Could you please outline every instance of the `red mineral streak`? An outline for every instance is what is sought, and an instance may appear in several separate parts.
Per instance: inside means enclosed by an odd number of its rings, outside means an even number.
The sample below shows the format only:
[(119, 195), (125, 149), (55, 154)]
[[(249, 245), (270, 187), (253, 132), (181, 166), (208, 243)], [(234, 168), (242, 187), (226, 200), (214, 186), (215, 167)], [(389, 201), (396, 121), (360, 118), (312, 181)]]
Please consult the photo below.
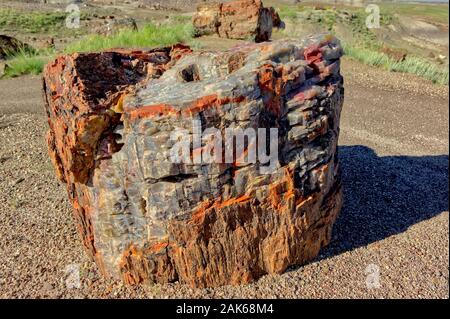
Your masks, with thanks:
[(298, 101), (311, 100), (317, 96), (317, 90), (313, 88), (298, 92), (293, 98)]
[(271, 112), (276, 115), (280, 115), (282, 102), (281, 96), (283, 95), (284, 85), (284, 81), (280, 76), (282, 69), (276, 69), (272, 64), (266, 64), (261, 67), (258, 74), (259, 87), (264, 95), (264, 102), (267, 109)]
[(142, 106), (136, 109), (132, 110), (128, 112), (130, 121), (134, 121), (139, 119), (156, 117), (169, 116), (191, 116), (210, 109), (214, 108), (218, 108), (226, 104), (233, 103), (239, 103), (246, 99), (242, 96), (233, 98), (227, 97), (220, 98), (215, 94), (211, 95), (205, 96), (194, 101), (190, 105), (183, 109), (179, 110), (173, 106), (166, 104), (158, 104), (154, 105)]
[(168, 246), (169, 245), (168, 242), (159, 242), (161, 243), (156, 243), (151, 246), (150, 248), (150, 252), (157, 252), (163, 249), (166, 249)]
[(316, 44), (306, 48), (304, 52), (304, 54), (305, 60), (311, 64), (313, 64), (322, 61), (322, 53), (320, 47)]
[(129, 113), (130, 117), (130, 120), (133, 121), (138, 119), (156, 117), (172, 115), (180, 114), (179, 113), (174, 107), (166, 104), (159, 104), (157, 105), (151, 105), (139, 107), (138, 109), (134, 110)]
[(211, 94), (213, 95), (208, 95), (203, 97), (196, 100), (188, 107), (182, 111), (182, 115), (189, 115), (196, 114), (209, 109), (214, 108), (218, 108), (226, 104), (233, 103), (240, 103), (246, 99), (242, 96), (236, 97), (220, 97), (216, 94)]
[(213, 209), (219, 210), (225, 207), (234, 206), (232, 205), (241, 204), (250, 201), (251, 199), (247, 193), (237, 198), (231, 198), (226, 200), (218, 199), (214, 201), (209, 199), (202, 202), (196, 210), (192, 214), (190, 222), (194, 224), (198, 224), (204, 221), (206, 215)]

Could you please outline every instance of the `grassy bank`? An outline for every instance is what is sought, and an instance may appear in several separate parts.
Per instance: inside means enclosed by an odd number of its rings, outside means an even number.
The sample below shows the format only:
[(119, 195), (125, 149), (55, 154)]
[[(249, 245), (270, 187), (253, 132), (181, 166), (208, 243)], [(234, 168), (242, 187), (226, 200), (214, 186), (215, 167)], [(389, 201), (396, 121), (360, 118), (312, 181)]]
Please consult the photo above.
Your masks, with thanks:
[[(68, 13), (62, 12), (37, 12), (32, 11), (26, 12), (5, 8), (0, 8), (0, 30), (7, 30), (24, 33), (31, 33), (35, 34), (40, 33), (45, 33), (54, 34), (59, 33), (64, 29), (65, 23)], [(79, 19), (83, 20), (87, 18), (87, 14), (82, 13)], [(74, 33), (73, 28), (69, 32)]]
[(430, 80), (435, 83), (446, 85), (449, 83), (449, 73), (447, 67), (440, 67), (422, 58), (412, 56), (408, 56), (402, 61), (396, 61), (385, 54), (373, 50), (355, 47), (344, 44), (345, 54), (350, 57), (363, 63), (368, 65), (380, 67), (393, 72), (401, 72), (415, 74)]
[[(342, 42), (345, 48), (346, 55), (365, 64), (380, 67), (393, 72), (402, 72), (415, 74), (428, 79), (435, 83), (445, 85), (449, 83), (449, 72), (447, 67), (436, 63), (428, 59), (409, 53), (404, 61), (399, 61), (382, 52), (386, 44), (378, 38), (376, 34), (366, 27), (365, 22), (367, 15), (363, 8), (358, 8), (332, 9), (331, 6), (324, 7), (320, 10), (316, 10), (309, 6), (301, 5), (296, 6), (287, 6), (280, 8), (280, 17), (292, 27), (282, 32), (284, 36), (293, 37), (303, 36), (306, 28), (313, 26), (314, 32), (323, 31), (327, 31), (335, 34)], [(396, 18), (392, 6), (381, 6), (380, 25), (383, 28), (394, 22)], [(427, 15), (434, 18), (442, 18), (446, 14), (439, 14), (434, 7), (428, 7)], [(413, 7), (407, 6), (399, 5), (395, 8), (412, 15), (415, 11)]]
[(26, 52), (21, 52), (11, 57), (7, 61), (7, 67), (5, 72), (4, 77), (13, 77), (26, 74), (32, 74), (37, 75), (41, 73), (45, 64), (49, 62), (52, 59), (52, 55), (48, 52), (38, 52), (34, 53)]
[[(166, 46), (180, 42), (188, 43), (192, 41), (193, 35), (193, 28), (188, 24), (170, 24), (158, 26), (149, 23), (138, 31), (134, 31), (125, 29), (111, 36), (91, 35), (81, 40), (68, 45), (65, 49), (63, 53), (83, 52), (91, 52), (114, 48), (147, 48), (159, 46)], [(7, 61), (8, 68), (5, 73), (5, 77), (11, 77), (26, 74), (40, 74), (44, 66), (56, 53), (52, 51), (39, 51), (35, 53), (21, 52), (14, 56), (9, 57)]]
[(433, 4), (431, 3), (427, 4), (413, 3), (415, 4), (407, 3), (387, 3), (381, 3), (379, 4), (381, 8), (382, 12), (393, 12), (397, 14), (414, 17), (419, 17), (424, 19), (428, 21), (432, 21), (440, 23), (447, 24), (449, 18), (448, 3), (446, 8), (444, 4)]
[(193, 28), (188, 24), (170, 24), (158, 26), (149, 23), (138, 31), (126, 30), (128, 29), (122, 30), (116, 34), (111, 36), (91, 35), (81, 41), (70, 44), (65, 48), (65, 53), (82, 52), (90, 52), (99, 51), (112, 48), (146, 48), (158, 46), (165, 46), (180, 42), (189, 42), (193, 37)]
[[(307, 5), (283, 6), (279, 10), (280, 15), (287, 25), (294, 26), (294, 29), (286, 30), (281, 32), (282, 37), (303, 37), (302, 31), (304, 27), (312, 27), (311, 32), (327, 31), (336, 34), (343, 42), (347, 56), (366, 64), (383, 68), (390, 71), (412, 73), (428, 79), (439, 84), (448, 84), (448, 70), (446, 66), (437, 64), (428, 59), (410, 54), (402, 61), (396, 61), (381, 51), (385, 43), (378, 38), (376, 34), (365, 26), (366, 13), (363, 8), (348, 8), (335, 10), (328, 6), (318, 11)], [(93, 35), (87, 36), (76, 42), (70, 43), (62, 52), (40, 51), (33, 53), (22, 52), (15, 56), (9, 58), (6, 73), (6, 77), (17, 76), (23, 74), (39, 74), (45, 64), (57, 53), (90, 52), (114, 48), (146, 48), (170, 45), (179, 42), (187, 43), (196, 47), (196, 43), (193, 39), (194, 32), (188, 16), (175, 15), (170, 18), (170, 22), (160, 25), (148, 24), (136, 31), (127, 29), (122, 30), (111, 36)], [(18, 26), (32, 33), (38, 30), (57, 30), (65, 20), (65, 13), (27, 13), (20, 15), (13, 11), (5, 9), (0, 9), (0, 28)], [(396, 20), (389, 7), (381, 6), (382, 11), (380, 25), (386, 27)], [(430, 17), (442, 19), (446, 15), (429, 6), (427, 13)], [(398, 5), (396, 9), (411, 15), (415, 14), (415, 8)], [(346, 29), (347, 36), (341, 36), (337, 30)]]

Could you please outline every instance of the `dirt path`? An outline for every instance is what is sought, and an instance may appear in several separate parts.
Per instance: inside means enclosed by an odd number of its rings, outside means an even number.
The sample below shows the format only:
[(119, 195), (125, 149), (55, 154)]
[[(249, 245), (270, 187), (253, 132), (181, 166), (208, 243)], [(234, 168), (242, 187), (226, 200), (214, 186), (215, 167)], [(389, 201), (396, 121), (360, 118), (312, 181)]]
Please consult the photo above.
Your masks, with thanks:
[[(146, 285), (133, 289), (116, 282), (103, 279), (83, 252), (72, 220), (64, 186), (57, 182), (47, 155), (43, 137), (46, 127), (40, 92), (40, 79), (36, 77), (25, 77), (9, 80), (0, 80), (0, 162), (0, 261), (0, 297), (255, 297), (282, 297), (293, 298), (316, 297), (413, 297), (448, 298), (449, 263), (448, 200), (448, 88), (433, 85), (414, 76), (384, 72), (344, 59), (343, 70), (346, 81), (346, 99), (343, 111), (339, 152), (343, 169), (345, 204), (334, 230), (333, 240), (316, 260), (303, 267), (291, 269), (282, 275), (265, 276), (255, 283), (244, 287), (223, 287), (215, 289), (192, 289), (181, 284), (161, 285)], [(68, 289), (66, 283), (67, 276), (73, 268), (80, 269), (81, 287)], [(378, 288), (376, 277), (379, 273)]]

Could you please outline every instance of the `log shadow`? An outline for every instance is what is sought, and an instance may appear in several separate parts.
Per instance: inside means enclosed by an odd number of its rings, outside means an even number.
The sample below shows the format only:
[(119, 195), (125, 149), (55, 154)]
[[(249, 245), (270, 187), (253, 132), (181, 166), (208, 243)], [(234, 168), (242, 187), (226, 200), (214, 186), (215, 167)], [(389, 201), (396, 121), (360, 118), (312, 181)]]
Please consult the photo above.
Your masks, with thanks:
[(412, 225), (435, 216), (448, 210), (449, 202), (449, 176), (448, 171), (449, 159), (448, 155), (430, 156), (377, 156), (373, 150), (365, 146), (358, 145), (354, 146), (339, 146), (338, 154), (342, 169), (344, 196), (344, 203), (341, 213), (336, 222), (330, 244), (322, 250), (316, 260), (327, 258), (361, 247), (405, 231)]

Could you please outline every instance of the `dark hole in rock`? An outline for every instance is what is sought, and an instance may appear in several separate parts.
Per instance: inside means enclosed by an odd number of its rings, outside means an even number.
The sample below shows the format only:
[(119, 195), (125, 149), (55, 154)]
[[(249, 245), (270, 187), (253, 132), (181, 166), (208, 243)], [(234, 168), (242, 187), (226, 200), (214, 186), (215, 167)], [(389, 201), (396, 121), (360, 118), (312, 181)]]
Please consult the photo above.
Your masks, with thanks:
[(165, 182), (174, 183), (178, 183), (186, 179), (195, 178), (199, 177), (195, 174), (178, 174), (180, 175), (173, 176), (169, 176), (161, 178), (160, 180)]
[(186, 82), (191, 82), (198, 81), (200, 80), (200, 76), (198, 66), (194, 64), (192, 64), (183, 69), (180, 73), (182, 79)]
[(147, 202), (145, 198), (143, 197), (142, 197), (139, 204), (142, 215), (145, 216), (147, 212)]

